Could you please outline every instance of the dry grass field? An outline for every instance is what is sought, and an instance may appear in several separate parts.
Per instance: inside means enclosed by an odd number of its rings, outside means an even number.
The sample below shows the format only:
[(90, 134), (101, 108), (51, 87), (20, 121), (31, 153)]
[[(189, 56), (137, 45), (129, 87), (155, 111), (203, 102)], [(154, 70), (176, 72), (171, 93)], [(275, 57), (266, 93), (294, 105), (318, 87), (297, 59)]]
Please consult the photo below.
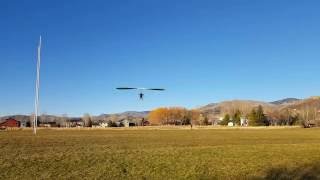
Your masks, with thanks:
[(104, 130), (58, 130), (48, 129), (39, 131), (37, 137), (33, 136), (30, 130), (6, 131), (0, 131), (0, 179), (7, 179), (291, 179), (295, 177), (299, 179), (315, 179), (320, 178), (320, 129), (308, 129), (296, 128), (280, 129), (264, 128), (258, 129), (250, 128), (248, 129), (198, 129), (192, 130), (184, 129), (180, 130), (170, 129), (165, 130), (157, 129), (150, 129), (118, 130), (114, 129)]

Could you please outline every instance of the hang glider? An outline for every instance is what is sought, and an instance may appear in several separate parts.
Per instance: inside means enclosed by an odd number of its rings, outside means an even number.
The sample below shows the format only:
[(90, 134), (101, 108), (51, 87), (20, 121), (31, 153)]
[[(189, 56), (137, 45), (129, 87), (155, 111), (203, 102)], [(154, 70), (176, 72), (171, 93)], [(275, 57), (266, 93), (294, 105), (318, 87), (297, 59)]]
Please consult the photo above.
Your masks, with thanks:
[(136, 90), (140, 91), (139, 96), (140, 100), (143, 100), (144, 99), (144, 95), (143, 91), (165, 91), (165, 89), (159, 88), (140, 88), (124, 87), (115, 88), (118, 90)]

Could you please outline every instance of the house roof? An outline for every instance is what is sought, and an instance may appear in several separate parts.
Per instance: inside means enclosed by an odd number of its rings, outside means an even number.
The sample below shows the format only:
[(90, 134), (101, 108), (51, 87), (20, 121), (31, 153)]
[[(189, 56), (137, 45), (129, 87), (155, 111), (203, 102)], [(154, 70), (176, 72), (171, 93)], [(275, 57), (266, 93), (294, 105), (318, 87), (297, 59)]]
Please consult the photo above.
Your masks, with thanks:
[(0, 118), (0, 123), (3, 123), (10, 120), (18, 121), (16, 119), (9, 117), (11, 118), (9, 118), (2, 120)]
[(12, 118), (8, 118), (6, 119), (1, 121), (0, 119), (0, 124), (2, 124), (6, 122), (11, 120), (12, 121), (18, 121), (16, 119)]
[(80, 118), (73, 118), (68, 121), (72, 122), (80, 122), (84, 121)]

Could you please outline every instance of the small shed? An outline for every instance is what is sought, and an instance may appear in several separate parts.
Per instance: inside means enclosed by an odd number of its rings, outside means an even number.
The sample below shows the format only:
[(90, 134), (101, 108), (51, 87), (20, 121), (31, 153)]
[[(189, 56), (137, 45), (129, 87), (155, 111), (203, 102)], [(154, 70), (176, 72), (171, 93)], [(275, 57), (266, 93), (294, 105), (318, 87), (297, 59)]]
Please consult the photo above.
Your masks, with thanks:
[(229, 122), (228, 125), (229, 127), (233, 127), (234, 125), (234, 123), (233, 122)]
[(22, 128), (26, 128), (27, 126), (27, 122), (25, 121), (21, 121), (20, 124), (21, 129)]

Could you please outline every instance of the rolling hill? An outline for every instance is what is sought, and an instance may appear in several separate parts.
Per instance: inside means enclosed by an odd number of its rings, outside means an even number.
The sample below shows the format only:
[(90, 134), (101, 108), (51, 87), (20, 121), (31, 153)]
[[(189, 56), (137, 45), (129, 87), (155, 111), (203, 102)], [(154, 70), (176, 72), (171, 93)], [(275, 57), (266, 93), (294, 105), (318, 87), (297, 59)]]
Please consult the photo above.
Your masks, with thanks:
[[(225, 113), (231, 113), (236, 109), (238, 109), (244, 113), (249, 113), (252, 109), (261, 105), (267, 113), (275, 110), (279, 110), (279, 111), (287, 109), (292, 109), (301, 110), (305, 108), (314, 108), (320, 110), (320, 96), (314, 96), (306, 99), (287, 98), (271, 102), (258, 101), (248, 100), (237, 100), (225, 101), (218, 103), (211, 103), (207, 105), (203, 106), (197, 109), (205, 113), (219, 116)], [(109, 121), (107, 120), (117, 121), (128, 118), (134, 119), (138, 119), (147, 118), (150, 111), (127, 111), (122, 113), (108, 114), (102, 114), (97, 116), (93, 116), (93, 121)], [(10, 117), (11, 117), (20, 121), (30, 121), (30, 115), (13, 115), (9, 116), (0, 117), (0, 121), (2, 121)], [(49, 121), (54, 121), (60, 118), (60, 116), (46, 115), (45, 118)]]

